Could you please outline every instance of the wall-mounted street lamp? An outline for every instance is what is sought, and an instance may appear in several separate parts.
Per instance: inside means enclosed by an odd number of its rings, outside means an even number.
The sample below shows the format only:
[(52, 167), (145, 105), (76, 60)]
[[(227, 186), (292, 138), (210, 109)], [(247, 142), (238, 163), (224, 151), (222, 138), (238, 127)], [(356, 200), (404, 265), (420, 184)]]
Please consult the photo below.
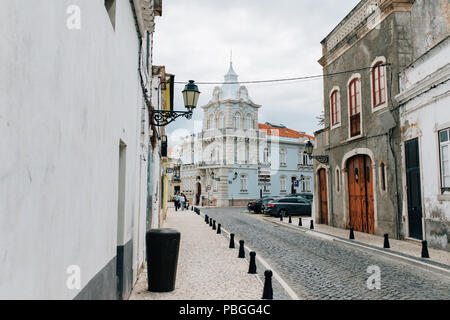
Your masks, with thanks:
[(327, 155), (318, 155), (316, 156), (312, 155), (314, 146), (313, 145), (311, 142), (312, 141), (308, 141), (305, 147), (305, 153), (307, 154), (310, 159), (315, 159), (319, 162), (323, 164), (328, 164), (329, 162), (329, 156)]
[(220, 176), (219, 178), (215, 178), (215, 173), (214, 172), (210, 172), (212, 173), (210, 174), (213, 181), (214, 180), (220, 182)]
[(151, 111), (151, 117), (150, 121), (152, 125), (159, 126), (166, 126), (180, 117), (184, 117), (188, 120), (192, 118), (193, 112), (197, 105), (200, 93), (197, 86), (194, 81), (195, 80), (190, 80), (183, 91), (182, 90), (185, 107), (188, 111), (178, 111), (156, 110)]

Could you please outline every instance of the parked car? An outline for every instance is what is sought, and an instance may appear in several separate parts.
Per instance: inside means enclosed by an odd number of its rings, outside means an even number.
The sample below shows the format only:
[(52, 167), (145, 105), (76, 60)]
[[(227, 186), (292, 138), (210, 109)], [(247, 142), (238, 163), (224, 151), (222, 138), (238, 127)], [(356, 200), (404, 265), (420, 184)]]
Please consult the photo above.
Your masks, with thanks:
[(286, 217), (290, 215), (292, 216), (297, 215), (306, 215), (311, 216), (311, 201), (308, 200), (302, 197), (286, 197), (277, 199), (268, 203), (264, 211), (265, 214), (278, 217), (281, 216)]
[(291, 194), (286, 197), (302, 197), (312, 202), (313, 200), (313, 194), (311, 193), (294, 193), (296, 194)]
[(270, 201), (276, 200), (279, 197), (264, 197), (261, 199), (257, 199), (253, 201), (250, 201), (247, 206), (248, 210), (257, 213), (263, 213), (264, 211), (264, 209)]

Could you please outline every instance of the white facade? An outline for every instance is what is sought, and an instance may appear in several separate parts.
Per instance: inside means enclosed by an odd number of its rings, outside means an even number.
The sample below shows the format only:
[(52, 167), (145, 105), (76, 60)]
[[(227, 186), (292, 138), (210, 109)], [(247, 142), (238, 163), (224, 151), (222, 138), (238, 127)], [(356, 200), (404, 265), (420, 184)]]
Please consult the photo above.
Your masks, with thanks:
[[(142, 72), (148, 74), (144, 63), (146, 54), (146, 30), (151, 32), (153, 9), (137, 0), (132, 3), (124, 0), (112, 1), (114, 12), (107, 10), (104, 0), (43, 1), (7, 0), (0, 3), (0, 38), (2, 42), (0, 53), (0, 250), (0, 299), (113, 299), (117, 297), (116, 278), (116, 264), (120, 254), (123, 258), (123, 284), (122, 292), (125, 298), (136, 278), (145, 258), (145, 246), (147, 182), (147, 161), (149, 150), (148, 113), (143, 100), (138, 70), (139, 62), (140, 38), (144, 38)], [(78, 271), (80, 271), (80, 287), (76, 288)], [(139, 34), (136, 27), (134, 9), (138, 18)], [(66, 284), (74, 279), (73, 286)]]
[[(196, 194), (200, 194), (200, 203), (222, 207), (244, 205), (249, 201), (263, 196), (276, 195), (288, 195), (293, 191), (313, 192), (313, 184), (312, 161), (304, 156), (304, 148), (309, 136), (287, 128), (283, 126), (265, 125), (259, 124), (259, 117), (258, 113), (261, 106), (254, 103), (249, 96), (247, 88), (239, 84), (237, 75), (231, 63), (223, 85), (214, 89), (212, 98), (209, 103), (202, 107), (204, 114), (202, 131), (186, 137), (182, 149), (182, 159), (183, 163), (181, 191), (196, 203)], [(292, 190), (292, 180), (300, 180), (300, 185)], [(269, 179), (265, 186), (260, 182), (264, 179)]]
[[(419, 152), (422, 214), (423, 238), (427, 240), (430, 246), (443, 249), (450, 250), (449, 246), (450, 238), (450, 145), (450, 95), (450, 39), (447, 38), (417, 60), (400, 75), (401, 92), (395, 99), (401, 104), (401, 119), (403, 148), (403, 189), (405, 195), (403, 205), (404, 220), (408, 229), (408, 206), (405, 164), (405, 142), (418, 138)], [(410, 230), (405, 230), (407, 236)]]

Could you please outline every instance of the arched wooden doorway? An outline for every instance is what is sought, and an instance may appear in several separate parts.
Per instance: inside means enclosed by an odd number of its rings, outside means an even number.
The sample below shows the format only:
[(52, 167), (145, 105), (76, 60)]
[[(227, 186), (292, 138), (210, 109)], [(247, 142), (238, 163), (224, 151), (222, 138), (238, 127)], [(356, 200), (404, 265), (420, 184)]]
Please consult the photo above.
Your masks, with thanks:
[(357, 155), (347, 161), (348, 186), (349, 194), (349, 214), (350, 226), (356, 231), (374, 234), (375, 232), (374, 208), (373, 185), (372, 163), (370, 157), (366, 155)]
[(328, 203), (327, 199), (328, 199), (327, 187), (326, 170), (321, 168), (318, 172), (319, 190), (319, 223), (322, 224), (328, 224)]

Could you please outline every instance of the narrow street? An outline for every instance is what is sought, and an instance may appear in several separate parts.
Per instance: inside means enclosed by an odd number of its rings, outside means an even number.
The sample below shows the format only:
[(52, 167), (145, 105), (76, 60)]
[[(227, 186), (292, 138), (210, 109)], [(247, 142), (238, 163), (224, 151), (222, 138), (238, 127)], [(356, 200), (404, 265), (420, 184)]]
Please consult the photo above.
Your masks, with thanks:
[[(323, 239), (275, 225), (244, 212), (244, 208), (226, 208), (224, 209), (202, 209), (203, 213), (222, 223), (223, 227), (236, 235), (236, 240), (244, 240), (246, 245), (253, 249), (271, 265), (298, 295), (302, 299), (394, 299), (398, 300), (417, 299), (450, 299), (450, 279), (436, 272), (412, 265), (400, 260), (340, 243)], [(366, 283), (370, 275), (367, 271), (368, 266), (377, 265), (381, 271), (381, 290), (368, 290)]]

